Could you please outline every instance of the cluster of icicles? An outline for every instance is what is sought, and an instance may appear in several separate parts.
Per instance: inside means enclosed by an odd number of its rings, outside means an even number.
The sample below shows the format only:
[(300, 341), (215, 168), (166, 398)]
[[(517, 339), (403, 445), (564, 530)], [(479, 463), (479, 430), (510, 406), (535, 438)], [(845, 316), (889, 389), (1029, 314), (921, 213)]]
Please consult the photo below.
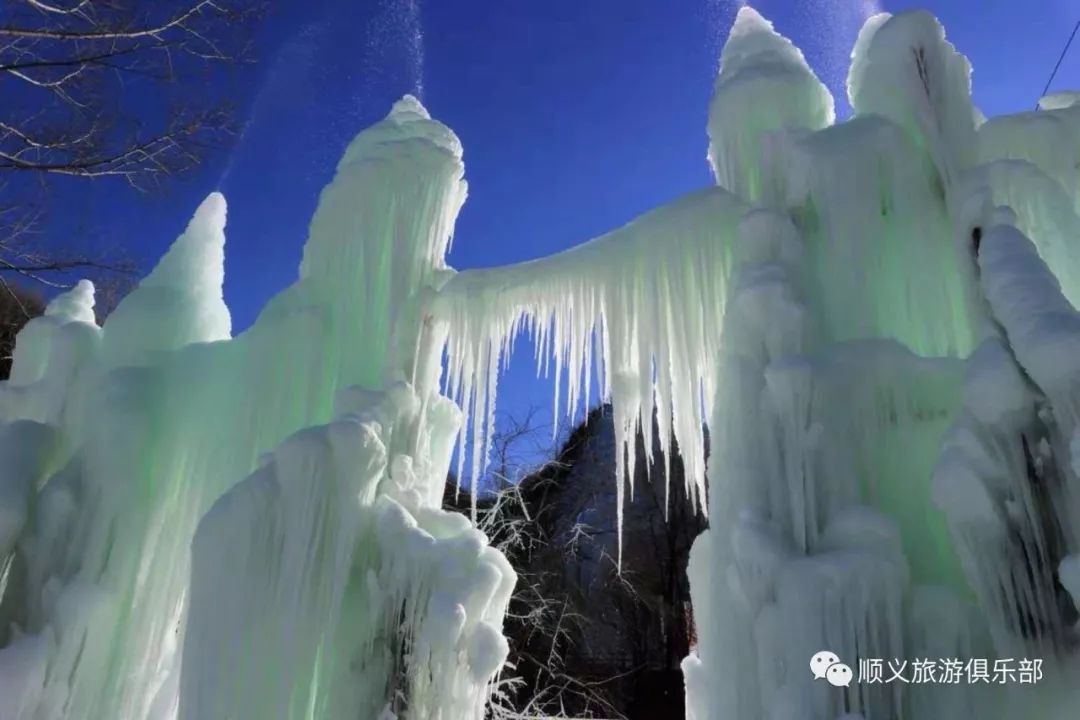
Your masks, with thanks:
[[(315, 214), (297, 282), (273, 299), (250, 329), (233, 338), (222, 294), (225, 206), (213, 194), (150, 276), (98, 328), (88, 282), (59, 297), (19, 335), (11, 378), (0, 395), (0, 720), (333, 720), (344, 718), (479, 720), (510, 651), (500, 627), (516, 578), (504, 557), (464, 517), (439, 508), (452, 456), (483, 474), (499, 374), (519, 331), (533, 334), (539, 370), (554, 372), (556, 406), (572, 412), (596, 398), (612, 402), (620, 451), (615, 476), (620, 514), (639, 432), (669, 460), (678, 447), (692, 495), (711, 522), (692, 552), (690, 574), (698, 643), (683, 665), (692, 720), (886, 720), (1066, 718), (1080, 700), (1080, 666), (1074, 657), (1080, 586), (1080, 95), (1051, 95), (1037, 112), (984, 120), (971, 103), (969, 65), (927, 13), (873, 16), (859, 34), (847, 85), (854, 118), (834, 125), (833, 99), (794, 46), (750, 8), (742, 9), (725, 47), (709, 115), (709, 158), (717, 183), (565, 253), (510, 267), (455, 273), (444, 260), (465, 189), (461, 143), (410, 97), (350, 145)], [(844, 659), (1040, 658), (1045, 676), (1035, 685), (853, 684), (842, 688), (815, 681), (808, 660), (824, 648)]]

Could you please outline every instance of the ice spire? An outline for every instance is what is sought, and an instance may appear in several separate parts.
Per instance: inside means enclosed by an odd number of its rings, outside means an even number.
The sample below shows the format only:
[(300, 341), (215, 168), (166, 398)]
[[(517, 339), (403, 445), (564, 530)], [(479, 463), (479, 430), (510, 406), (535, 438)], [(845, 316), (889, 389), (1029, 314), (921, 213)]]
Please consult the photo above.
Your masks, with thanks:
[[(150, 274), (111, 313), (104, 326), (104, 347), (108, 363), (114, 367), (148, 362), (148, 354), (175, 350), (189, 344), (226, 339), (231, 336), (231, 318), (223, 299), (226, 202), (221, 193), (212, 193), (200, 205), (185, 231), (170, 248)], [(168, 322), (162, 322), (163, 317), (170, 318)]]
[[(413, 328), (420, 321), (419, 290), (440, 283), (445, 275), (445, 254), (449, 249), (454, 222), (467, 194), (460, 141), (449, 128), (434, 120), (416, 97), (406, 96), (397, 102), (385, 119), (359, 134), (346, 150), (333, 181), (321, 195), (304, 252), (297, 291), (321, 302), (333, 301), (329, 317), (330, 342), (341, 349), (332, 372), (341, 374), (342, 387), (356, 383), (375, 389), (391, 379), (415, 380), (413, 366), (419, 352), (417, 344), (431, 341), (414, 337), (391, 337), (392, 328)], [(438, 374), (438, 367), (422, 370), (429, 376)]]
[(93, 323), (96, 321), (94, 312), (95, 298), (95, 292), (93, 284), (89, 281), (84, 279), (79, 281), (74, 288), (58, 295), (47, 305), (44, 315), (48, 317), (57, 317), (69, 322)]
[(323, 192), (311, 227), (298, 282), (276, 298), (251, 331), (239, 339), (257, 365), (273, 355), (257, 349), (295, 323), (310, 340), (298, 349), (298, 367), (282, 380), (293, 382), (296, 372), (313, 386), (297, 398), (315, 410), (302, 422), (313, 425), (288, 436), (204, 515), (194, 536), (190, 617), (183, 643), (184, 670), (180, 683), (179, 718), (256, 717), (274, 720), (405, 715), (416, 720), (480, 720), (493, 678), (508, 655), (500, 627), (516, 577), (507, 562), (464, 517), (439, 510), (461, 413), (437, 392), (442, 330), (429, 316), (431, 295), (449, 273), (444, 261), (453, 222), (465, 195), (460, 145), (451, 131), (432, 119), (416, 99), (407, 96), (379, 123), (359, 134), (347, 149), (332, 183)]
[(74, 288), (58, 295), (47, 305), (44, 315), (30, 321), (18, 336), (12, 364), (11, 386), (25, 386), (45, 376), (55, 379), (59, 373), (54, 363), (64, 362), (59, 347), (65, 336), (81, 332), (75, 328), (80, 324), (86, 328), (96, 325), (94, 310), (94, 287), (90, 281), (80, 280)]
[(882, 13), (869, 18), (862, 28), (854, 49), (847, 84), (850, 102), (857, 115), (878, 114), (895, 122), (926, 148), (936, 167), (946, 188), (959, 181), (963, 172), (970, 168), (975, 159), (975, 111), (971, 98), (971, 65), (946, 39), (944, 29), (934, 17), (925, 11), (909, 11), (892, 16)]
[(441, 342), (425, 317), (429, 296), (448, 274), (443, 257), (465, 190), (460, 144), (415, 101), (406, 97), (386, 119), (352, 143), (317, 209), (299, 280), (274, 298), (249, 331), (232, 339), (222, 295), (225, 202), (212, 193), (156, 268), (110, 317), (103, 332), (92, 323), (92, 287), (80, 285), (27, 328), (15, 366), (19, 382), (0, 385), (7, 425), (0, 437), (0, 453), (12, 470), (0, 486), (0, 718), (159, 720), (176, 717), (368, 717), (405, 703), (410, 717), (477, 720), (507, 651), (500, 627), (515, 577), (507, 563), (463, 517), (438, 510), (461, 414), (437, 390)]
[(721, 64), (709, 109), (708, 131), (709, 141), (708, 158), (718, 185), (749, 201), (776, 202), (777, 188), (771, 186), (776, 174), (772, 169), (777, 159), (774, 146), (779, 131), (817, 130), (830, 125), (834, 119), (833, 97), (809, 67), (800, 51), (753, 8), (745, 6), (740, 9), (721, 55)]

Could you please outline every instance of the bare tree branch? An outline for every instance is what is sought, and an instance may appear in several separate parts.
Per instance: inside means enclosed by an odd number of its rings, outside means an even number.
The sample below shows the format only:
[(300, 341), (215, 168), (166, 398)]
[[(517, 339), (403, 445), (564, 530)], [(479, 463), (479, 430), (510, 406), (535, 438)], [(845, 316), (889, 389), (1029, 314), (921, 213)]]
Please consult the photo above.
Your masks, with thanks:
[[(552, 547), (541, 516), (551, 508), (534, 497), (552, 484), (555, 473), (566, 468), (557, 457), (566, 444), (564, 436), (552, 438), (551, 427), (541, 422), (539, 408), (532, 407), (522, 414), (501, 416), (492, 443), (488, 475), (484, 480), (474, 522), (496, 548), (508, 556), (519, 576), (506, 618), (505, 628), (511, 644), (511, 658), (504, 673), (495, 682), (487, 713), (489, 720), (531, 720), (623, 718), (601, 689), (611, 678), (597, 680), (575, 677), (567, 667), (567, 657), (575, 652), (584, 619), (565, 594), (566, 580), (563, 567), (534, 566), (533, 559), (540, 553), (562, 554), (562, 548)], [(447, 489), (447, 502), (464, 514), (469, 514), (469, 503), (458, 498), (451, 482)], [(521, 485), (527, 477), (530, 485), (526, 492)]]
[(26, 0), (26, 2), (35, 8), (44, 12), (66, 15), (69, 15), (78, 13), (91, 4), (92, 0), (79, 0), (75, 6), (65, 8), (43, 2), (40, 0)]
[(126, 30), (108, 29), (103, 25), (101, 29), (86, 31), (74, 31), (37, 28), (0, 27), (0, 36), (69, 41), (108, 40), (126, 40), (150, 37), (157, 39), (170, 30), (177, 28), (186, 28), (185, 23), (205, 10), (209, 9), (224, 13), (224, 9), (212, 0), (201, 0), (192, 7), (153, 27), (135, 28)]
[(114, 266), (113, 262), (84, 256), (62, 257), (44, 251), (39, 239), (42, 213), (55, 178), (104, 181), (117, 180), (143, 193), (163, 186), (168, 179), (197, 167), (211, 151), (224, 147), (236, 128), (228, 89), (197, 79), (214, 68), (246, 61), (254, 23), (265, 8), (262, 0), (8, 0), (0, 33), (0, 85), (6, 94), (0, 117), (0, 272), (18, 274), (49, 285), (66, 286), (71, 278), (49, 279), (55, 275)]

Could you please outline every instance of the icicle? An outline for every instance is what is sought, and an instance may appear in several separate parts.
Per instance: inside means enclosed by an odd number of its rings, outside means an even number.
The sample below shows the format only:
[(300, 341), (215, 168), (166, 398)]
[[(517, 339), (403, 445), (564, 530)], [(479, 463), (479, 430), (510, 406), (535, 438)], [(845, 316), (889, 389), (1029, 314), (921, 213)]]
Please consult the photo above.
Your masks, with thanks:
[(711, 397), (712, 349), (718, 346), (731, 263), (731, 246), (742, 205), (722, 189), (698, 192), (635, 220), (624, 228), (553, 257), (498, 269), (463, 271), (452, 278), (440, 291), (433, 312), (448, 327), (446, 388), (470, 416), (473, 477), (483, 473), (489, 438), (479, 417), (493, 408), (494, 379), (499, 370), (499, 353), (519, 327), (520, 317), (534, 323), (539, 369), (552, 359), (558, 383), (565, 375), (563, 414), (574, 415), (582, 398), (591, 395), (590, 345), (599, 343), (598, 363), (602, 398), (614, 405), (619, 463), (616, 476), (621, 488), (633, 478), (637, 428), (646, 436), (646, 452), (651, 452), (652, 412), (657, 413), (664, 453), (670, 452), (666, 429), (672, 430), (685, 463), (690, 495), (704, 498), (704, 408), (700, 399), (704, 388)]

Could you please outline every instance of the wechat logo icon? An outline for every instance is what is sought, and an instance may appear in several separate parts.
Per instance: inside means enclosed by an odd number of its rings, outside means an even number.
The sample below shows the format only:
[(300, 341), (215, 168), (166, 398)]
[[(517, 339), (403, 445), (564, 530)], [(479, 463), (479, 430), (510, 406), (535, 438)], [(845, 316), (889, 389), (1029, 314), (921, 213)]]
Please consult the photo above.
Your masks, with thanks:
[(810, 661), (810, 668), (813, 675), (816, 680), (824, 679), (830, 684), (836, 687), (849, 687), (853, 676), (852, 668), (841, 662), (838, 656), (830, 651), (819, 651), (813, 655)]

